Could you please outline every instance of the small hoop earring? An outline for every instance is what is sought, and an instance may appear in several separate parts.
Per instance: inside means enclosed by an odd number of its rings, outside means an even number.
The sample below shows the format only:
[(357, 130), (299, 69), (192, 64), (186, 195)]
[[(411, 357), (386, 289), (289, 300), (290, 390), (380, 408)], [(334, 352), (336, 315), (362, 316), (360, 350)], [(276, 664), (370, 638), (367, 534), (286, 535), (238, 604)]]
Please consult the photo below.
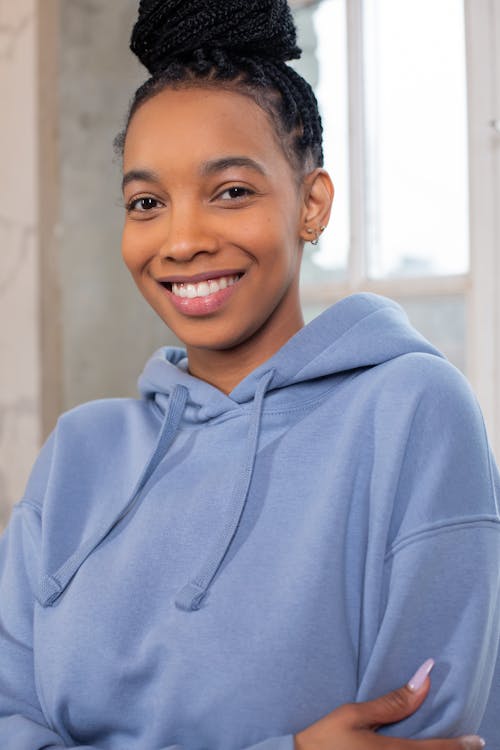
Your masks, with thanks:
[(305, 231), (309, 234), (314, 234), (316, 238), (312, 239), (309, 239), (309, 242), (313, 245), (317, 245), (318, 243), (318, 231), (310, 227), (307, 227)]
[(319, 242), (319, 234), (323, 232), (326, 228), (327, 227), (323, 225), (319, 227), (319, 231), (317, 230), (316, 230), (315, 234), (315, 238), (312, 242), (311, 240), (311, 244), (316, 246)]
[(318, 245), (319, 241), (319, 234), (325, 230), (327, 226), (320, 226), (319, 229), (320, 230), (309, 227), (306, 228), (306, 232), (309, 234), (313, 234), (315, 235), (314, 239), (309, 240), (310, 243), (315, 246)]

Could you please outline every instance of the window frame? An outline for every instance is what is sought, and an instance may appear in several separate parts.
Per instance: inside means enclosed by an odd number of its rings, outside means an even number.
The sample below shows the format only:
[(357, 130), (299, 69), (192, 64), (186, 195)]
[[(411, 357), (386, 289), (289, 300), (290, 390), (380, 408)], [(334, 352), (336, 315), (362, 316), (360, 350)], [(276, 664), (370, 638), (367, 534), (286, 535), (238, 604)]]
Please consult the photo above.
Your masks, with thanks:
[[(350, 197), (350, 225), (351, 235), (346, 277), (342, 279), (304, 285), (301, 295), (305, 304), (328, 305), (349, 294), (364, 291), (400, 298), (464, 295), (466, 308), (466, 351), (467, 375), (481, 404), (494, 450), (500, 456), (500, 128), (500, 0), (464, 0), (466, 53), (469, 183), (469, 228), (470, 268), (467, 274), (406, 277), (379, 279), (369, 277), (366, 243), (366, 213), (365, 170), (366, 162), (363, 63), (363, 0), (345, 0), (346, 12), (348, 90)], [(291, 6), (296, 9), (319, 4), (321, 0), (315, 2), (295, 0)]]
[(467, 306), (467, 350), (468, 376), (479, 398), (496, 454), (500, 456), (500, 214), (500, 132), (495, 131), (494, 122), (500, 120), (500, 0), (465, 0), (468, 89), (471, 261)]

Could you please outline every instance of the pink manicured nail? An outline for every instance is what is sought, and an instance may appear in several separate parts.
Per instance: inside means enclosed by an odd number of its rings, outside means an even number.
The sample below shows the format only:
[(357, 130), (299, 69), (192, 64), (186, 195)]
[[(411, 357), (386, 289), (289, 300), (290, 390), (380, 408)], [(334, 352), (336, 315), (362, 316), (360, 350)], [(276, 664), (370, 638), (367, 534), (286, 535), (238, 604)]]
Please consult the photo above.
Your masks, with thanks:
[(461, 743), (464, 749), (465, 750), (480, 750), (485, 747), (486, 743), (485, 743), (484, 739), (479, 736), (475, 735), (467, 735), (460, 738)]
[(427, 677), (430, 673), (435, 663), (433, 659), (427, 659), (417, 671), (407, 684), (408, 688), (414, 692), (417, 692), (423, 685)]

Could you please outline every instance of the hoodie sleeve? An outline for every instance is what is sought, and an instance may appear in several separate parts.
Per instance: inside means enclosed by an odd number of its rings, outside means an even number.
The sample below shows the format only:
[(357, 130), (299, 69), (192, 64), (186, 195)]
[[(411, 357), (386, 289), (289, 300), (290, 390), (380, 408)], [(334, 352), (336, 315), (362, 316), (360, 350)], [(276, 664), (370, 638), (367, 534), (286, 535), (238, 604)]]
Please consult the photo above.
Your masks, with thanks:
[[(365, 602), (370, 602), (363, 625), (362, 675), (357, 700), (362, 702), (400, 686), (430, 656), (437, 662), (431, 676), (431, 692), (423, 706), (407, 720), (384, 729), (385, 734), (412, 738), (450, 737), (480, 731), (487, 702), (500, 708), (500, 672), (497, 663), (500, 634), (500, 522), (498, 504), (500, 481), (489, 447), (480, 410), (464, 379), (451, 369), (435, 377), (431, 376), (414, 414), (399, 475), (395, 484), (397, 488), (389, 522), (389, 543), (384, 560), (375, 560), (368, 549), (367, 564), (379, 572), (370, 576), (371, 590), (365, 593)], [(486, 737), (488, 747), (500, 750), (500, 733), (497, 737)]]
[[(39, 702), (34, 671), (33, 628), (34, 598), (30, 583), (39, 543), (40, 511), (35, 504), (25, 500), (14, 508), (9, 526), (0, 539), (0, 747), (12, 750), (57, 750), (65, 748), (76, 750), (101, 750), (93, 746), (69, 746), (64, 739), (51, 729)], [(266, 740), (245, 750), (293, 750), (293, 736), (287, 735)], [(180, 745), (172, 745), (158, 750), (185, 750)]]
[[(65, 747), (61, 738), (48, 727), (37, 697), (34, 675), (32, 639), (33, 635), (33, 598), (27, 574), (24, 551), (30, 533), (23, 523), (23, 508), (20, 504), (14, 508), (9, 527), (0, 540), (0, 695), (0, 746), (20, 750), (36, 750), (49, 747)], [(35, 510), (28, 511), (35, 516)]]

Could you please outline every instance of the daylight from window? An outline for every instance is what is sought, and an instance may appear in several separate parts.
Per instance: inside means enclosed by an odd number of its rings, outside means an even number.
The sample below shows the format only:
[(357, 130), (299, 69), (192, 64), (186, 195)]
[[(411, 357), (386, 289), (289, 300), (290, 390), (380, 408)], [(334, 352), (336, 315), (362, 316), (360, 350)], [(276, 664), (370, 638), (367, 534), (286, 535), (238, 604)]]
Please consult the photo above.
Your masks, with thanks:
[[(371, 277), (453, 275), (467, 272), (469, 251), (465, 49), (463, 4), (460, 0), (363, 0), (365, 136), (365, 200), (364, 205), (367, 266)], [(335, 205), (327, 235), (312, 257), (309, 266), (338, 277), (347, 264), (350, 240), (348, 90), (345, 2), (341, 0), (325, 0), (307, 11), (311, 13), (318, 73), (316, 89), (324, 120), (326, 166), (332, 175), (336, 188)], [(317, 276), (311, 267), (308, 276)]]
[(368, 248), (370, 271), (373, 276), (450, 274), (465, 273), (468, 267), (468, 219), (465, 43), (463, 1), (454, 0), (364, 0), (365, 77), (368, 206), (367, 211)]

